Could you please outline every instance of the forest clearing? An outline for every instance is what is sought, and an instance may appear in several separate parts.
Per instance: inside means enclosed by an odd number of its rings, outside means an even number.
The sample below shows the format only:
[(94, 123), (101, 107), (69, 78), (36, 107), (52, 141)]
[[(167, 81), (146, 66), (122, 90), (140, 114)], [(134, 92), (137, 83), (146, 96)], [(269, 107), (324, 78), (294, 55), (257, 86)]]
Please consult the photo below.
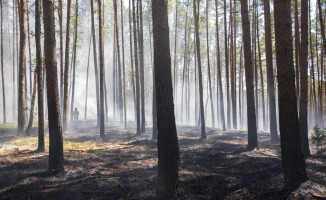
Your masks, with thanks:
[[(109, 124), (106, 130), (106, 141), (101, 142), (97, 134), (98, 129), (89, 127), (96, 127), (96, 121), (86, 123), (82, 121), (73, 125), (76, 129), (72, 131), (67, 131), (64, 135), (64, 156), (65, 173), (60, 175), (52, 176), (47, 172), (47, 152), (43, 153), (31, 151), (37, 144), (36, 131), (22, 142), (21, 138), (15, 136), (14, 130), (4, 132), (0, 128), (0, 135), (1, 141), (6, 141), (0, 144), (0, 193), (1, 199), (140, 199), (154, 199), (157, 167), (157, 157), (156, 142), (151, 140), (151, 130), (147, 129), (145, 134), (141, 136), (136, 136), (132, 129), (125, 129), (118, 124)], [(325, 157), (314, 155), (307, 159), (307, 169), (310, 180), (294, 191), (285, 189), (282, 179), (282, 171), (279, 144), (270, 142), (270, 137), (268, 133), (258, 132), (260, 147), (253, 151), (246, 151), (246, 133), (242, 131), (223, 131), (215, 129), (207, 129), (207, 141), (200, 140), (200, 129), (190, 126), (180, 126), (178, 129), (181, 159), (179, 174), (180, 189), (176, 199), (326, 199), (326, 161)], [(312, 154), (317, 153), (312, 149)]]

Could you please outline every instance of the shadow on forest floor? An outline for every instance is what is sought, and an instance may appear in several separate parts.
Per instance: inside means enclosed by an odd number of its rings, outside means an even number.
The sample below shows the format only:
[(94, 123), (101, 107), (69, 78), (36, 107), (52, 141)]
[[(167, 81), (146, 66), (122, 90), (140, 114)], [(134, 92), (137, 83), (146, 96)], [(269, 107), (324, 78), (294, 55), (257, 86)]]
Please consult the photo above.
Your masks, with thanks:
[[(94, 122), (79, 122), (71, 125), (70, 129), (64, 134), (65, 145), (64, 160), (65, 173), (56, 175), (47, 172), (48, 152), (42, 153), (37, 153), (33, 151), (37, 146), (37, 132), (33, 131), (33, 137), (23, 138), (16, 137), (14, 131), (0, 131), (0, 138), (8, 138), (0, 141), (0, 199), (155, 199), (155, 192), (157, 165), (157, 159), (156, 142), (151, 140), (151, 128), (146, 129), (146, 133), (141, 136), (136, 136), (133, 127), (125, 129), (115, 124), (107, 124), (106, 133), (106, 138), (103, 142), (99, 138), (99, 130)], [(200, 131), (197, 127), (185, 126), (178, 127), (181, 162), (179, 173), (181, 192), (179, 199), (319, 199), (326, 198), (326, 157), (311, 156), (307, 161), (307, 169), (310, 180), (303, 184), (295, 192), (284, 189), (281, 165), (279, 144), (270, 143), (268, 133), (259, 132), (259, 148), (252, 151), (246, 151), (246, 131), (220, 131), (216, 129), (207, 129), (208, 136), (206, 140), (200, 140)]]

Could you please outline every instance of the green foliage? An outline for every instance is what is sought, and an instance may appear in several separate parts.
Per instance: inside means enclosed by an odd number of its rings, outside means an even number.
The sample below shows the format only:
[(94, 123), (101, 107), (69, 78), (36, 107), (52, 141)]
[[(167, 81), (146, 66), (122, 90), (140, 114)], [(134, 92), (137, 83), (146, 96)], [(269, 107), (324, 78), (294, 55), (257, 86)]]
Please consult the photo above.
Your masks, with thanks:
[(317, 144), (321, 144), (325, 139), (326, 141), (326, 132), (323, 130), (322, 130), (316, 126), (313, 129), (314, 131), (311, 136), (311, 141), (312, 139), (313, 143), (319, 145)]

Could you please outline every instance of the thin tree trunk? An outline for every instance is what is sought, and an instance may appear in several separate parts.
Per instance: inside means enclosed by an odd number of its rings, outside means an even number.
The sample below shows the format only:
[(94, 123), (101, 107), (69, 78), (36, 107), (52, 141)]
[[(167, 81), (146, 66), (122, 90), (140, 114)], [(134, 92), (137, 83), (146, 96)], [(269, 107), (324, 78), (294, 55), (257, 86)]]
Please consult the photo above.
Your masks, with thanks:
[(216, 20), (216, 49), (217, 56), (216, 54), (217, 64), (217, 74), (218, 86), (220, 94), (219, 97), (221, 98), (219, 99), (221, 120), (223, 130), (226, 130), (225, 122), (224, 105), (223, 90), (222, 81), (221, 62), (220, 48), (219, 39), (219, 28), (218, 15), (219, 17), (218, 10), (218, 0), (215, 0), (215, 4)]
[(61, 110), (62, 112), (63, 94), (64, 76), (64, 70), (63, 53), (63, 14), (63, 9), (62, 0), (58, 0), (59, 5), (58, 12), (59, 19), (60, 39), (60, 104)]
[(138, 60), (137, 35), (136, 24), (135, 7), (135, 0), (132, 0), (133, 16), (133, 26), (134, 40), (134, 44), (135, 62), (135, 72), (136, 78), (136, 110), (137, 130), (137, 134), (138, 136), (141, 132), (140, 131), (140, 106), (139, 89), (139, 79), (138, 64)]
[(142, 0), (139, 0), (139, 8), (140, 14), (139, 12), (140, 18), (140, 27), (139, 31), (140, 33), (139, 44), (140, 50), (139, 48), (140, 68), (140, 75), (141, 93), (141, 133), (145, 133), (145, 123), (146, 125), (145, 118), (145, 87), (144, 78), (145, 74), (144, 69), (144, 50), (143, 28), (143, 17), (142, 4)]
[(279, 110), (279, 117), (281, 140), (281, 148), (283, 172), (285, 183), (288, 186), (298, 186), (307, 179), (306, 171), (306, 167), (302, 151), (300, 146), (301, 142), (299, 126), (298, 120), (297, 103), (295, 87), (293, 56), (291, 14), (291, 1), (279, 1), (275, 0), (274, 3), (275, 38), (276, 44), (276, 58), (277, 68), (278, 88)]
[(241, 12), (242, 22), (243, 38), (244, 48), (245, 70), (246, 81), (247, 95), (247, 111), (248, 133), (248, 144), (247, 149), (251, 150), (257, 147), (258, 146), (257, 131), (256, 117), (255, 104), (254, 94), (253, 77), (252, 60), (251, 55), (252, 55), (251, 51), (251, 47), (250, 24), (248, 14), (248, 4), (247, 0), (242, 0), (241, 3)]
[(123, 13), (123, 0), (120, 1), (121, 11), (121, 26), (122, 48), (122, 64), (123, 82), (123, 102), (124, 124), (125, 129), (127, 126), (126, 106), (126, 86), (125, 69), (125, 58), (124, 41), (124, 29), (123, 20), (124, 22)]
[(61, 120), (59, 100), (58, 87), (57, 73), (56, 52), (55, 31), (54, 0), (43, 0), (44, 34), (44, 49), (46, 72), (47, 94), (48, 110), (49, 132), (49, 170), (52, 172), (63, 172), (63, 142)]
[(99, 58), (100, 64), (100, 108), (100, 135), (101, 139), (104, 139), (105, 135), (104, 115), (104, 51), (103, 36), (104, 32), (103, 27), (103, 9), (102, 0), (98, 0), (98, 7), (99, 27), (99, 54), (100, 60)]
[(224, 33), (225, 55), (225, 71), (226, 81), (226, 85), (227, 105), (227, 128), (229, 128), (231, 127), (231, 123), (230, 112), (231, 114), (230, 107), (230, 101), (229, 96), (230, 98), (229, 91), (229, 56), (228, 52), (227, 27), (226, 9), (226, 0), (224, 0)]
[(25, 83), (26, 75), (25, 77), (26, 67), (25, 63), (26, 61), (26, 0), (20, 0), (19, 3), (19, 14), (20, 34), (20, 38), (19, 59), (19, 74), (18, 87), (19, 85), (18, 94), (18, 133), (23, 134), (25, 126), (25, 87), (26, 87)]
[(4, 74), (4, 70), (3, 53), (3, 6), (2, 1), (0, 2), (1, 6), (1, 67), (2, 83), (2, 87), (3, 103), (3, 123), (6, 124), (6, 105), (5, 88)]
[(76, 4), (75, 5), (76, 9), (75, 14), (75, 25), (74, 44), (73, 51), (74, 49), (73, 62), (73, 66), (72, 64), (73, 69), (72, 82), (72, 94), (71, 99), (70, 116), (70, 121), (73, 121), (74, 113), (73, 115), (74, 109), (75, 90), (76, 68), (77, 53), (77, 49), (78, 25), (78, 0), (76, 0)]
[(199, 13), (197, 13), (197, 6), (199, 6), (199, 2), (198, 0), (194, 0), (193, 3), (193, 7), (195, 26), (196, 44), (197, 52), (196, 50), (198, 62), (198, 69), (199, 87), (199, 91), (200, 105), (200, 109), (201, 127), (201, 139), (206, 139), (205, 124), (204, 108), (203, 101), (203, 93), (202, 74), (201, 63), (200, 48), (199, 29)]
[(88, 100), (88, 87), (89, 83), (88, 85), (89, 75), (89, 70), (90, 54), (91, 46), (92, 36), (90, 36), (89, 47), (88, 55), (87, 68), (86, 86), (86, 93), (85, 102), (85, 106), (84, 119), (87, 120), (87, 108), (88, 104), (87, 106)]
[(325, 27), (323, 18), (323, 14), (321, 5), (321, 1), (319, 0), (317, 0), (319, 15), (320, 26), (322, 38), (323, 50), (323, 52), (326, 56), (326, 46), (325, 31)]
[(63, 107), (63, 128), (65, 131), (67, 127), (68, 115), (68, 95), (69, 97), (68, 91), (68, 87), (69, 69), (69, 56), (70, 50), (69, 52), (70, 46), (70, 41), (71, 23), (71, 0), (68, 0), (67, 9), (67, 15), (66, 34), (66, 40), (65, 59), (64, 78), (64, 88)]
[(206, 0), (206, 34), (207, 46), (206, 44), (207, 50), (207, 60), (208, 74), (209, 90), (210, 94), (211, 110), (212, 123), (212, 127), (215, 127), (215, 120), (214, 114), (213, 97), (212, 89), (211, 76), (210, 63), (209, 52), (210, 52), (209, 45), (209, 40), (208, 23), (208, 7), (209, 5), (208, 0)]
[[(13, 112), (13, 117), (16, 118), (16, 85), (16, 62), (15, 56), (16, 58), (15, 52), (16, 48), (15, 48), (17, 41), (14, 39), (16, 39), (15, 35), (16, 37), (15, 21), (16, 23), (15, 17), (16, 19), (15, 12), (16, 9), (15, 4), (16, 6), (15, 0), (13, 0), (13, 20), (12, 25), (13, 23), (13, 31), (12, 29), (13, 35), (13, 44), (12, 42), (13, 50), (13, 77), (12, 81), (13, 89), (13, 95), (12, 95), (14, 100), (13, 103), (13, 108), (12, 106)], [(17, 64), (18, 66), (18, 63)]]
[(134, 71), (133, 62), (133, 53), (132, 34), (133, 36), (132, 32), (131, 23), (132, 25), (131, 12), (131, 0), (129, 0), (129, 8), (128, 6), (129, 12), (129, 32), (130, 50), (130, 63), (131, 73), (132, 89), (133, 95), (134, 111), (135, 121), (137, 117), (136, 101), (135, 86), (134, 74), (135, 75)]
[(40, 0), (36, 0), (35, 3), (35, 33), (36, 53), (36, 62), (37, 80), (38, 100), (38, 149), (36, 149), (40, 152), (44, 152), (45, 148), (44, 135), (44, 112), (43, 93), (44, 89), (43, 82), (43, 71), (41, 43), (41, 20), (40, 16), (41, 10)]
[(33, 87), (32, 91), (33, 89), (31, 100), (31, 104), (29, 118), (29, 122), (27, 127), (25, 131), (25, 136), (30, 136), (31, 131), (33, 123), (34, 115), (35, 100), (36, 96), (36, 92), (37, 74), (35, 70), (34, 75)]
[(267, 81), (267, 85), (269, 104), (269, 116), (270, 128), (271, 140), (274, 141), (280, 140), (278, 138), (277, 131), (276, 110), (275, 96), (274, 81), (273, 59), (272, 46), (271, 26), (270, 11), (270, 1), (268, 0), (264, 0), (264, 10), (265, 32), (265, 45), (266, 61)]
[(95, 83), (96, 95), (97, 113), (97, 127), (101, 126), (100, 125), (100, 108), (99, 91), (99, 77), (98, 73), (97, 56), (96, 38), (95, 29), (94, 11), (94, 9), (93, 0), (91, 0), (91, 24), (92, 28), (93, 48), (94, 68), (95, 76)]
[[(295, 20), (295, 60), (296, 78), (296, 96), (299, 97), (300, 95), (300, 75), (300, 66), (299, 62), (300, 50), (300, 38), (299, 25), (298, 8), (298, 0), (294, 0)], [(298, 97), (298, 101), (299, 103), (299, 99)]]

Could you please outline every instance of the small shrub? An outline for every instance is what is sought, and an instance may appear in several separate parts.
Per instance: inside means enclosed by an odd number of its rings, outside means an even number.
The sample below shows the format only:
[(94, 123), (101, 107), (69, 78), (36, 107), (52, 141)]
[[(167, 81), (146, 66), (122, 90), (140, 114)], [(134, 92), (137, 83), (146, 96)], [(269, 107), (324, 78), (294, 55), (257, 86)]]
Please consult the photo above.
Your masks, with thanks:
[(313, 143), (317, 145), (318, 154), (322, 154), (323, 144), (324, 140), (326, 140), (326, 132), (323, 130), (322, 130), (316, 126), (312, 129), (315, 131), (311, 134), (311, 139)]

